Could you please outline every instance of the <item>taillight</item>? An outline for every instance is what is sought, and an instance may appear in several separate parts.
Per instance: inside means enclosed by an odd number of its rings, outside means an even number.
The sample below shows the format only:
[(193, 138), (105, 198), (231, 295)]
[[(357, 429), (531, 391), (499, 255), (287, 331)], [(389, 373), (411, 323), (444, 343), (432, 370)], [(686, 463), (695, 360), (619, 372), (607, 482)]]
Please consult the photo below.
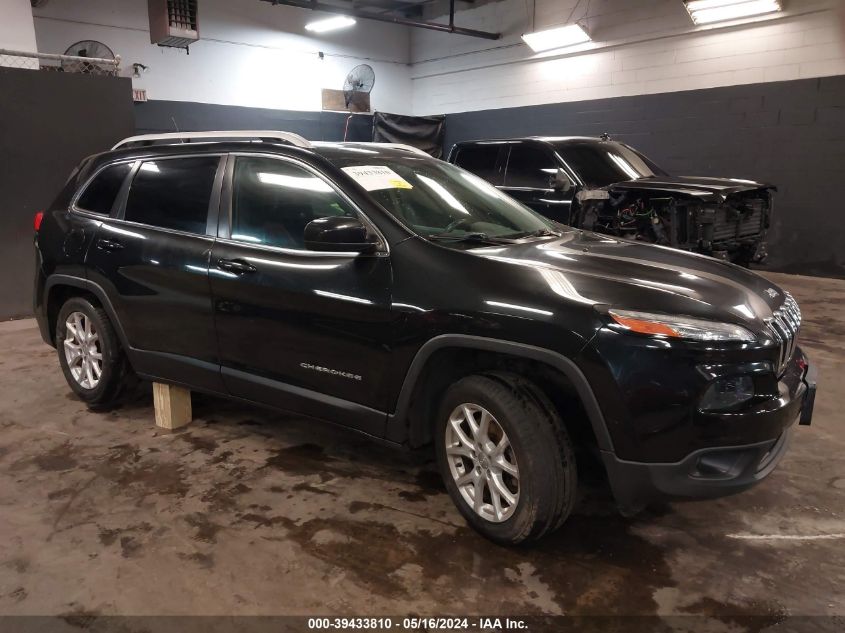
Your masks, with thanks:
[(38, 232), (42, 223), (44, 214), (42, 210), (35, 213), (34, 220), (34, 228), (36, 232)]

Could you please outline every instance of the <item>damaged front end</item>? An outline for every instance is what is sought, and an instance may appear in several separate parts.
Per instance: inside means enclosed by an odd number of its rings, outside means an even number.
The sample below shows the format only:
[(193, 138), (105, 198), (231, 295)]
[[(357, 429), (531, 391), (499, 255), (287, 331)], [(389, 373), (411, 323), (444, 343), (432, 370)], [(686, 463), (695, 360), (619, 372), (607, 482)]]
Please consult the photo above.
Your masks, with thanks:
[(583, 190), (578, 192), (577, 216), (573, 224), (581, 228), (624, 238), (658, 244), (700, 253), (746, 266), (764, 261), (767, 256), (766, 235), (771, 223), (774, 187), (746, 181), (694, 178), (677, 178), (669, 182), (646, 179), (620, 183), (596, 190)]

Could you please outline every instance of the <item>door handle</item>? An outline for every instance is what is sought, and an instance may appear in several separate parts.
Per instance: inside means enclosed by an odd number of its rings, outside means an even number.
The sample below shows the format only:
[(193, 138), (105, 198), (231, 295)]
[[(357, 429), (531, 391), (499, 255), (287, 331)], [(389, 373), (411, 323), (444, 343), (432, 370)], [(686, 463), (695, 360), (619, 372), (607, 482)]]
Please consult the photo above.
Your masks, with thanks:
[(97, 244), (98, 248), (107, 251), (114, 251), (123, 249), (124, 245), (120, 242), (115, 240), (105, 239), (98, 239)]
[(222, 270), (236, 274), (242, 274), (256, 272), (257, 268), (251, 264), (241, 259), (221, 259), (217, 261), (217, 267)]

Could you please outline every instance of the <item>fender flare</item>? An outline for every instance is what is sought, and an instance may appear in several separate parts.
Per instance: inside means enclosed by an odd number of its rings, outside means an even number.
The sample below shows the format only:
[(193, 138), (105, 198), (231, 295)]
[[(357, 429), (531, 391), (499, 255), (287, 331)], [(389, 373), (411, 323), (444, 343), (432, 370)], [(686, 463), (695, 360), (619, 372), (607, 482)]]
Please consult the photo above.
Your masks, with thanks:
[(447, 348), (464, 348), (503, 353), (540, 362), (557, 369), (568, 379), (575, 389), (585, 409), (593, 430), (600, 450), (614, 452), (613, 444), (602, 412), (591, 386), (581, 370), (572, 360), (563, 355), (553, 351), (522, 343), (476, 336), (456, 334), (447, 334), (434, 337), (425, 343), (417, 352), (404, 378), (394, 413), (389, 415), (387, 428), (388, 438), (393, 440), (391, 430), (395, 433), (407, 434), (407, 428), (399, 430), (397, 422), (406, 420), (413, 390), (427, 362), (434, 352)]
[[(104, 289), (96, 283), (84, 278), (63, 274), (51, 274), (45, 282), (44, 297), (45, 315), (49, 305), (48, 301), (52, 288), (56, 286), (70, 286), (84, 290), (94, 295), (98, 300), (107, 314), (111, 323), (119, 337), (124, 350), (129, 353), (132, 349), (129, 345), (125, 334), (111, 302), (108, 297)], [(50, 323), (47, 328), (51, 327)]]

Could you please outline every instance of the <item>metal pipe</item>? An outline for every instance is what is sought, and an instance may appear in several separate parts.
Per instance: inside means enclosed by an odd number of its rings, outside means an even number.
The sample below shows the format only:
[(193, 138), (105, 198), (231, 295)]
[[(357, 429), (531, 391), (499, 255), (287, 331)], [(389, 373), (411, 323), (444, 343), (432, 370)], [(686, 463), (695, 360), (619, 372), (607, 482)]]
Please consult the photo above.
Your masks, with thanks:
[(281, 5), (314, 10), (329, 13), (396, 24), (409, 27), (426, 29), (492, 40), (499, 40), (502, 34), (454, 26), (454, 0), (450, 0), (450, 21), (449, 25), (424, 21), (420, 21), (380, 14), (376, 14), (352, 8), (345, 8), (322, 3), (317, 0), (261, 0), (276, 5)]
[(42, 59), (54, 61), (66, 61), (85, 62), (93, 64), (109, 64), (117, 66), (120, 62), (120, 57), (119, 55), (114, 58), (101, 58), (45, 53), (26, 51), (17, 51), (9, 49), (0, 48), (0, 55)]

